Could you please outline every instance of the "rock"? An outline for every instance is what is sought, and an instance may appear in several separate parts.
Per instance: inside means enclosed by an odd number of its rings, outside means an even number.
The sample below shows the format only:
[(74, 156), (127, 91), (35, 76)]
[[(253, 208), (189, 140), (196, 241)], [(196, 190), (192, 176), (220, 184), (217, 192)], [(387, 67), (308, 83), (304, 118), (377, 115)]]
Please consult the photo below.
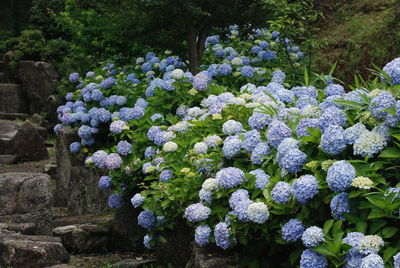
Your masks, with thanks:
[(5, 223), (35, 223), (35, 234), (39, 234), (50, 235), (52, 231), (52, 216), (51, 212), (52, 200), (52, 195), (50, 187), (50, 180), (49, 175), (37, 173), (4, 173), (0, 175), (0, 222)]
[(50, 158), (43, 138), (39, 134), (33, 124), (27, 121), (20, 125), (16, 134), (13, 139), (13, 150), (14, 154), (18, 155), (19, 160), (32, 160), (36, 161), (45, 159)]
[(40, 125), (42, 125), (44, 122), (44, 118), (38, 114), (35, 113), (31, 118), (30, 121), (35, 124)]
[(56, 164), (48, 163), (50, 164), (45, 164), (43, 168), (43, 173), (47, 174), (49, 175), (51, 179), (55, 179), (56, 177), (56, 172), (57, 166)]
[(34, 268), (54, 265), (68, 261), (69, 255), (61, 243), (61, 239), (56, 237), (42, 236), (30, 236), (18, 234), (14, 232), (4, 231), (0, 231), (0, 266), (3, 266), (17, 268)]
[(112, 234), (110, 242), (110, 249), (114, 250), (127, 251), (131, 250), (137, 252), (141, 252), (145, 250), (143, 243), (143, 238), (147, 232), (143, 228), (139, 227), (137, 223), (137, 217), (141, 211), (141, 209), (135, 208), (132, 205), (129, 200), (123, 200), (122, 207), (116, 210), (115, 213), (114, 220), (112, 228)]
[(67, 264), (61, 264), (52, 266), (44, 267), (46, 268), (77, 268), (79, 267), (69, 265)]
[(22, 113), (0, 113), (0, 119), (5, 120), (26, 120), (29, 116), (28, 114)]
[(52, 64), (44, 62), (24, 61), (20, 61), (18, 73), (19, 73), (19, 78), (22, 83), (22, 87), (23, 91), (27, 98), (29, 103), (29, 108), (28, 110), (30, 114), (42, 112), (43, 108), (47, 107), (47, 101), (49, 96), (55, 92), (58, 82), (59, 76), (55, 68)]
[(0, 223), (0, 233), (2, 228), (3, 229), (10, 231), (21, 233), (27, 235), (32, 235), (36, 232), (35, 231), (36, 224), (32, 223)]
[(0, 112), (7, 113), (14, 113), (25, 112), (26, 110), (26, 102), (24, 98), (23, 92), (20, 85), (14, 84), (0, 84)]
[(203, 248), (196, 245), (193, 248), (193, 253), (191, 258), (187, 264), (186, 263), (186, 268), (218, 268), (222, 267), (227, 268), (239, 268), (238, 259), (234, 256), (229, 254), (229, 252), (224, 252), (219, 249), (215, 247)]
[(70, 127), (64, 127), (58, 135), (57, 137), (56, 150), (57, 165), (56, 172), (56, 177), (57, 189), (55, 199), (55, 206), (66, 207), (68, 206), (69, 184), (72, 166), (75, 165), (82, 165), (83, 159), (78, 159), (71, 154), (69, 150), (69, 147), (71, 143), (79, 140), (76, 131)]
[(78, 216), (72, 216), (60, 218), (54, 220), (54, 227), (58, 227), (62, 226), (78, 224), (96, 224), (105, 226), (110, 225), (111, 225), (113, 218), (111, 215), (82, 215)]
[(66, 217), (70, 216), (69, 213), (69, 212), (67, 207), (52, 207), (52, 211), (53, 219), (57, 219)]
[(7, 165), (13, 164), (16, 163), (18, 157), (15, 155), (0, 155), (0, 164)]
[(97, 224), (77, 224), (73, 225), (69, 225), (65, 226), (57, 227), (53, 229), (53, 235), (60, 237), (65, 248), (69, 251), (75, 253), (84, 253), (101, 252), (106, 250), (108, 242), (108, 238), (110, 227), (105, 226)]
[(175, 267), (185, 267), (185, 266), (191, 257), (192, 253), (192, 242), (194, 239), (193, 230), (187, 226), (183, 220), (178, 220), (175, 224), (174, 230), (165, 230), (162, 235), (167, 239), (167, 243), (158, 243), (155, 252), (157, 259), (164, 264), (167, 265), (170, 263)]
[(3, 70), (5, 77), (5, 81), (8, 82), (12, 80), (12, 78), (9, 69), (9, 64), (13, 57), (13, 53), (12, 51), (8, 51), (3, 57)]
[(70, 173), (68, 199), (68, 207), (71, 215), (98, 214), (104, 214), (111, 211), (107, 204), (108, 197), (111, 193), (111, 190), (102, 190), (98, 188), (98, 181), (101, 176), (104, 175), (104, 171), (98, 170), (93, 168), (77, 166), (72, 166)]
[(155, 262), (157, 260), (153, 259), (138, 260), (134, 259), (124, 259), (112, 265), (112, 268), (137, 268), (145, 266), (143, 265), (148, 265)]

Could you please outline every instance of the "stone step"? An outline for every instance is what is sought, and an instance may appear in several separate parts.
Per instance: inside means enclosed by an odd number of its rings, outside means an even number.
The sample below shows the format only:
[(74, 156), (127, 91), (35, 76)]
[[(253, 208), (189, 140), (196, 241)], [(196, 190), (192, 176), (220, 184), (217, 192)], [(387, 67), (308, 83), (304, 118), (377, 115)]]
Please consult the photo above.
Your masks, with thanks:
[(18, 156), (16, 155), (0, 155), (0, 165), (8, 165), (13, 164), (17, 162)]
[(106, 225), (110, 225), (113, 220), (113, 216), (111, 215), (81, 215), (77, 216), (73, 216), (54, 219), (53, 224), (54, 227), (58, 227), (63, 226), (78, 224), (95, 224)]
[(26, 120), (29, 116), (28, 114), (22, 113), (6, 113), (0, 112), (0, 120), (17, 120)]
[(9, 231), (4, 230), (0, 230), (0, 253), (0, 267), (27, 268), (46, 267), (67, 262), (69, 259), (69, 254), (63, 246), (59, 237), (24, 235)]
[(13, 113), (24, 112), (24, 111), (26, 107), (21, 86), (17, 84), (0, 84), (0, 112), (11, 113)]

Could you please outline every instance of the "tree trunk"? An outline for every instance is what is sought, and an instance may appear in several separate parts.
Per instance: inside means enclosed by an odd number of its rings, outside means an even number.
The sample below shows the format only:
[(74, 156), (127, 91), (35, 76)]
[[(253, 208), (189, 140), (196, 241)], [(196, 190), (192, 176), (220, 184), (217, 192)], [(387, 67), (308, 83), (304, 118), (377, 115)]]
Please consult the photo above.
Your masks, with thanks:
[(191, 25), (191, 26), (188, 27), (187, 40), (189, 48), (188, 54), (189, 62), (189, 68), (190, 72), (194, 75), (198, 73), (199, 72), (199, 68), (204, 51), (205, 47), (205, 42), (207, 34), (207, 29), (204, 27), (200, 30)]

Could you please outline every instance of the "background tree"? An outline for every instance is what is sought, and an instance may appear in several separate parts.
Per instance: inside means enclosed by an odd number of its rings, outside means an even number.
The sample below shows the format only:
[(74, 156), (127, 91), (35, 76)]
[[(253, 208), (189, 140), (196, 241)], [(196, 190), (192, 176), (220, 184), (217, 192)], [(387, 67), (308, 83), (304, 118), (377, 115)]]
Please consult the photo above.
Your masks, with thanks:
[(222, 1), (209, 0), (131, 0), (135, 9), (144, 17), (148, 17), (147, 24), (142, 27), (147, 32), (162, 33), (162, 36), (169, 35), (175, 37), (177, 47), (183, 47), (187, 48), (187, 55), (190, 71), (194, 73), (198, 72), (198, 68), (204, 51), (206, 38), (214, 28), (225, 28), (230, 25), (251, 25), (255, 26), (265, 24), (266, 18), (266, 13), (265, 6), (261, 0), (220, 0)]

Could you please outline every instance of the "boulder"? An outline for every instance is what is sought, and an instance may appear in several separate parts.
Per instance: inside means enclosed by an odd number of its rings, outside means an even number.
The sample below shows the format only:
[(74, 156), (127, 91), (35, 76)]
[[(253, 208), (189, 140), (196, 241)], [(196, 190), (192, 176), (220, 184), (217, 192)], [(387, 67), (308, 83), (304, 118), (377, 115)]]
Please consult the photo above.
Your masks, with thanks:
[(36, 161), (50, 158), (43, 138), (39, 134), (37, 130), (33, 124), (26, 120), (22, 125), (20, 125), (16, 134), (13, 139), (13, 150), (14, 154), (18, 155), (19, 160), (30, 160)]
[(82, 253), (103, 252), (107, 249), (108, 239), (110, 228), (111, 227), (98, 224), (79, 224), (57, 227), (53, 229), (53, 235), (61, 238), (64, 246), (68, 251), (75, 253)]
[(98, 188), (98, 181), (101, 176), (104, 175), (104, 171), (98, 170), (93, 168), (78, 166), (73, 166), (70, 171), (69, 185), (68, 189), (68, 208), (71, 215), (98, 214), (104, 214), (111, 211), (107, 204), (108, 197), (111, 193), (111, 190), (102, 190)]
[(61, 239), (56, 237), (42, 236), (32, 236), (22, 235), (14, 232), (4, 231), (0, 231), (0, 266), (19, 268), (36, 268), (54, 265), (66, 262), (69, 260), (69, 255), (61, 243)]
[(14, 164), (17, 160), (18, 157), (15, 155), (0, 155), (0, 164), (7, 165)]
[(228, 252), (223, 251), (215, 247), (207, 247), (203, 248), (196, 245), (193, 248), (192, 257), (186, 265), (186, 268), (218, 268), (222, 267), (227, 268), (238, 268), (239, 264), (238, 259), (228, 251)]
[(50, 180), (49, 175), (37, 173), (4, 173), (0, 175), (0, 223), (35, 223), (35, 234), (39, 234), (50, 235), (52, 231), (52, 215), (51, 211), (52, 203), (52, 195), (50, 185)]
[(30, 114), (42, 112), (43, 108), (47, 107), (47, 103), (48, 99), (51, 94), (55, 93), (58, 82), (59, 76), (55, 68), (52, 64), (44, 62), (24, 61), (20, 61), (18, 71), (19, 75), (19, 79), (22, 83), (22, 88), (25, 96), (27, 97), (29, 105), (28, 110)]
[(123, 200), (122, 207), (116, 210), (112, 227), (112, 234), (110, 238), (110, 244), (109, 248), (112, 250), (127, 251), (143, 252), (145, 249), (143, 243), (143, 238), (146, 234), (146, 230), (137, 225), (137, 218), (141, 210), (133, 207), (129, 200)]
[(35, 229), (36, 225), (33, 223), (0, 223), (0, 229), (21, 233), (27, 235), (32, 235), (35, 233)]
[(57, 136), (56, 151), (57, 166), (56, 171), (56, 186), (55, 205), (62, 207), (67, 207), (68, 205), (69, 179), (70, 181), (71, 170), (73, 165), (83, 165), (79, 162), (84, 160), (82, 159), (78, 159), (71, 154), (69, 150), (69, 147), (71, 143), (79, 140), (76, 131), (70, 127), (64, 127)]
[(112, 268), (137, 268), (144, 267), (148, 265), (150, 265), (156, 261), (155, 259), (124, 259), (112, 265)]
[(4, 120), (0, 120), (0, 155), (16, 155), (18, 160), (42, 160), (48, 158), (48, 154), (46, 146), (44, 140), (39, 131), (43, 132), (45, 129), (32, 124), (28, 121), (23, 123), (12, 121)]
[(21, 86), (17, 84), (0, 84), (0, 112), (5, 113), (22, 113), (26, 111), (26, 100), (25, 100)]
[(5, 81), (8, 82), (12, 80), (11, 74), (9, 68), (9, 64), (12, 60), (13, 56), (13, 52), (12, 51), (8, 51), (3, 57), (3, 69)]

